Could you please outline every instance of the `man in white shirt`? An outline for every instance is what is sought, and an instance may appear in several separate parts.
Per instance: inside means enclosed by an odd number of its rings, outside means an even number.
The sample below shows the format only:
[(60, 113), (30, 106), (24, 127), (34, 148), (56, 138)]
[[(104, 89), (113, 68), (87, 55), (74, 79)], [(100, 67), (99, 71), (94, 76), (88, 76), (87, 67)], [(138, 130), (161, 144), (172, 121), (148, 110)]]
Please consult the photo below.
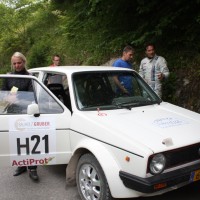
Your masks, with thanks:
[(162, 57), (157, 55), (155, 51), (155, 45), (151, 43), (150, 43), (146, 45), (145, 48), (146, 57), (143, 59), (142, 60), (140, 64), (139, 73), (142, 77), (149, 85), (159, 97), (162, 97), (162, 81), (167, 78), (168, 78), (169, 74), (169, 69), (168, 69), (166, 60)]

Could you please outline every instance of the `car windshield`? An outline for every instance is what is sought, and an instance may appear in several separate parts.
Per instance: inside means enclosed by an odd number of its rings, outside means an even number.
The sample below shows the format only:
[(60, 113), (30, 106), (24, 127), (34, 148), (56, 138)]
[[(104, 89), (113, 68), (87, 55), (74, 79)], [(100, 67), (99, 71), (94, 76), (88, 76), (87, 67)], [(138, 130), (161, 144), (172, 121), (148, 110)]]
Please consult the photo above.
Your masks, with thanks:
[(138, 74), (132, 71), (129, 72), (125, 71), (114, 71), (110, 72), (107, 71), (103, 72), (99, 72), (75, 73), (72, 78), (74, 86), (76, 103), (77, 103), (78, 109), (83, 110), (95, 110), (100, 109), (104, 110), (113, 109), (118, 109), (125, 108), (130, 109), (134, 107), (150, 105), (154, 104), (158, 104), (162, 101), (145, 82)]

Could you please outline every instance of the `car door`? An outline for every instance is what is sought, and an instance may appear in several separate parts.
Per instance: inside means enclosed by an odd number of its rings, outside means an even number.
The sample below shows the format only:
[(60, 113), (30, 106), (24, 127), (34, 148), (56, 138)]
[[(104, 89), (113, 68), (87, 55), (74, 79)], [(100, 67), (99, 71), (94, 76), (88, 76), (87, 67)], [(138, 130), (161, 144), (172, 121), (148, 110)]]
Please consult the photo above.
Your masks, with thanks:
[[(49, 90), (35, 77), (27, 75), (0, 75), (0, 124), (1, 122), (0, 131), (0, 166), (19, 166), (42, 165), (67, 164), (71, 156), (69, 133), (69, 126), (71, 118), (71, 113), (63, 104), (63, 103), (53, 96)], [(11, 89), (7, 89), (5, 86), (9, 81), (13, 82), (15, 79), (19, 81), (22, 80), (31, 81), (32, 89), (28, 91), (20, 91), (14, 83)], [(38, 109), (38, 113), (27, 114), (28, 110), (34, 107)]]

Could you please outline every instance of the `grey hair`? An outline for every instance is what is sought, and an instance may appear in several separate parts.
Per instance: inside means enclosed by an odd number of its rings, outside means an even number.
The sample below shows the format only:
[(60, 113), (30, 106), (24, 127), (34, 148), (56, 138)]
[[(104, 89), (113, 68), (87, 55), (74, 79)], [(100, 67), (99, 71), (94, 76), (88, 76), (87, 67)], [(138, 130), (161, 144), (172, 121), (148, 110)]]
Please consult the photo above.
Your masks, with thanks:
[(17, 57), (21, 59), (22, 61), (23, 59), (25, 70), (27, 68), (26, 63), (27, 65), (27, 60), (25, 56), (21, 53), (20, 52), (16, 52), (12, 55), (11, 60), (11, 69), (13, 69), (12, 63), (12, 59), (13, 57)]
[(123, 52), (127, 52), (126, 53), (130, 51), (134, 52), (134, 48), (132, 46), (128, 45), (124, 47)]

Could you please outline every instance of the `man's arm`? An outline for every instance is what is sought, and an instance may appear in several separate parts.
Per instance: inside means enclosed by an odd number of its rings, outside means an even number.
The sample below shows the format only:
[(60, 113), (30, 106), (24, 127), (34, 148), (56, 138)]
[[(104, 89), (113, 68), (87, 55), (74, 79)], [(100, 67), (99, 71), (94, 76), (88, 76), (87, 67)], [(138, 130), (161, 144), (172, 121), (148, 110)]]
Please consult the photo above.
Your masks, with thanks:
[(141, 61), (139, 69), (139, 75), (143, 78), (144, 78), (144, 74), (143, 65), (142, 61)]
[(170, 73), (169, 74), (169, 70), (167, 66), (167, 63), (165, 59), (166, 58), (160, 57), (159, 63), (160, 67), (160, 71), (161, 73), (159, 77), (158, 76), (159, 80), (162, 80), (168, 78)]
[(122, 93), (129, 94), (129, 93), (126, 88), (122, 85), (121, 84), (118, 78), (118, 76), (113, 76), (114, 83), (115, 83), (118, 88), (119, 88)]

